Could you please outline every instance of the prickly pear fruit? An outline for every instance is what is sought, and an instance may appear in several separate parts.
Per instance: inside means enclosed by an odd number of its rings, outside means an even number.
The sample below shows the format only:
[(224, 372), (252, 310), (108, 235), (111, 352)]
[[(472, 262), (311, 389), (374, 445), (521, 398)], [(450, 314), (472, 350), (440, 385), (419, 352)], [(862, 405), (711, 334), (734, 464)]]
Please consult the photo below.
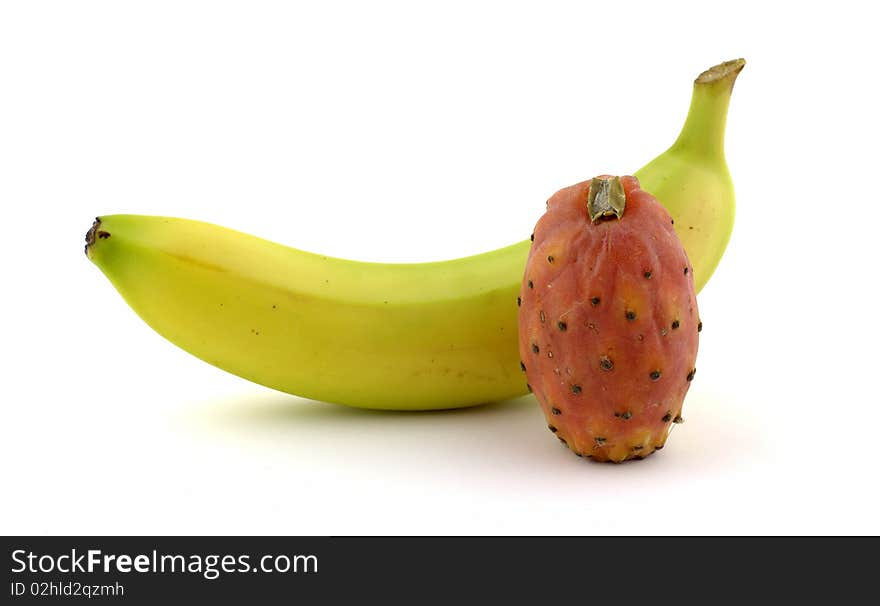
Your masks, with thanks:
[(521, 289), (519, 316), (519, 348), (526, 379), (543, 410), (551, 432), (577, 455), (615, 462), (644, 457), (663, 447), (673, 423), (681, 422), (683, 401), (694, 376), (700, 324), (695, 294), (693, 272), (668, 212), (652, 195), (640, 189), (636, 177), (601, 177), (562, 189), (547, 201), (547, 210), (536, 226)]

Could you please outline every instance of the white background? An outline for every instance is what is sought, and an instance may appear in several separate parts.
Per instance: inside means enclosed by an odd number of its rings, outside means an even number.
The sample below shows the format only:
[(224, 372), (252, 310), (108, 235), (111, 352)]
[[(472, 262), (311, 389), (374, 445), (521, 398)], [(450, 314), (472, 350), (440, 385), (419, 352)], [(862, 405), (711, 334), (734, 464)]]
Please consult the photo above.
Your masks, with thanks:
[[(533, 534), (878, 533), (880, 425), (877, 295), (878, 150), (877, 35), (864, 3), (726, 3), (487, 3), (297, 3), (155, 2), (4, 2), (0, 11), (0, 202), (2, 206), (2, 389), (0, 533)], [(727, 255), (699, 301), (703, 321), (697, 377), (666, 450), (643, 461), (614, 467), (576, 459), (552, 438), (532, 397), (462, 411), (427, 414), (374, 413), (298, 399), (248, 383), (205, 364), (167, 343), (139, 320), (82, 252), (83, 236), (95, 215), (125, 212), (184, 216), (219, 223), (315, 252), (370, 261), (438, 260), (489, 250), (527, 237), (553, 191), (601, 173), (631, 173), (673, 142), (688, 107), (692, 80), (703, 68), (741, 55), (749, 61), (736, 85), (729, 118), (727, 152), (738, 195), (737, 225)]]

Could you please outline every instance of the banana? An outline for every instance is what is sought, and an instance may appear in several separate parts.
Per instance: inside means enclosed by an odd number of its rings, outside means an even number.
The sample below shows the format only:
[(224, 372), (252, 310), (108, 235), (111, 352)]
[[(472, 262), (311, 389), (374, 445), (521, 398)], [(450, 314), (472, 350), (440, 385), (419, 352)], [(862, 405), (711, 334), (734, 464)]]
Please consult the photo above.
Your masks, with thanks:
[(132, 215), (115, 215), (97, 218), (87, 238), (87, 253), (142, 319), (168, 340), (211, 364), (257, 383), (309, 398), (369, 408), (418, 410), (461, 407), (520, 395), (526, 388), (519, 366), (515, 299), (529, 246), (521, 244), (468, 258), (425, 264), (384, 264), (350, 261), (305, 252), (222, 227), (185, 219)]
[[(254, 382), (303, 397), (365, 408), (400, 410), (426, 410), (465, 407), (522, 395), (527, 391), (518, 356), (516, 301), (530, 245), (529, 240), (487, 253), (449, 261), (412, 264), (378, 264), (340, 259), (306, 252), (212, 224), (180, 218), (133, 215), (111, 215), (97, 218), (86, 236), (86, 255), (97, 265), (136, 313), (163, 337), (206, 362)], [(732, 187), (723, 156), (724, 119), (732, 83), (743, 64), (734, 62), (710, 69), (696, 80), (690, 113), (677, 143), (637, 173), (643, 188), (655, 194), (671, 210), (685, 245), (695, 246), (691, 261), (696, 271), (707, 272), (717, 264), (732, 227)]]
[(644, 189), (654, 195), (667, 209), (675, 220), (674, 227), (686, 250), (694, 272), (695, 288), (697, 293), (705, 286), (721, 259), (732, 233), (735, 214), (735, 201), (733, 184), (726, 162), (724, 150), (724, 139), (729, 102), (735, 80), (745, 65), (745, 59), (736, 59), (713, 67), (700, 74), (695, 81), (690, 108), (680, 135), (669, 149), (635, 173)]

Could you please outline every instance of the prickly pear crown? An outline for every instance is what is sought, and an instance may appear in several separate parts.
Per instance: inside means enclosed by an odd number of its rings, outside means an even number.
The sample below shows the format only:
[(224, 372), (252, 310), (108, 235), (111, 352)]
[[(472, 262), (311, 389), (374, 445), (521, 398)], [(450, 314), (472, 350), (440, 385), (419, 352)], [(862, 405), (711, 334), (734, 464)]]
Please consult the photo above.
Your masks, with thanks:
[(643, 457), (664, 445), (672, 424), (681, 421), (682, 404), (694, 374), (700, 324), (691, 268), (668, 212), (649, 194), (641, 190), (636, 177), (601, 177), (560, 190), (547, 203), (547, 210), (536, 226), (519, 299), (519, 344), (523, 371), (546, 416), (551, 431), (576, 454), (602, 460), (620, 461)]

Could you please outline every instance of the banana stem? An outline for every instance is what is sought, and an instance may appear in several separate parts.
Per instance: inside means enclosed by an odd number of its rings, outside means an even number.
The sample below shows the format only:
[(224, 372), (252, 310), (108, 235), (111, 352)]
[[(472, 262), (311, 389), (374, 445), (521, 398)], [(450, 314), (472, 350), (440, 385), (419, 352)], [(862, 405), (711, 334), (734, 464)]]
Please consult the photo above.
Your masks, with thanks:
[(722, 63), (706, 70), (696, 78), (690, 107), (685, 123), (677, 140), (673, 145), (673, 149), (715, 159), (724, 157), (724, 139), (729, 103), (735, 80), (745, 65), (745, 59), (737, 59)]

